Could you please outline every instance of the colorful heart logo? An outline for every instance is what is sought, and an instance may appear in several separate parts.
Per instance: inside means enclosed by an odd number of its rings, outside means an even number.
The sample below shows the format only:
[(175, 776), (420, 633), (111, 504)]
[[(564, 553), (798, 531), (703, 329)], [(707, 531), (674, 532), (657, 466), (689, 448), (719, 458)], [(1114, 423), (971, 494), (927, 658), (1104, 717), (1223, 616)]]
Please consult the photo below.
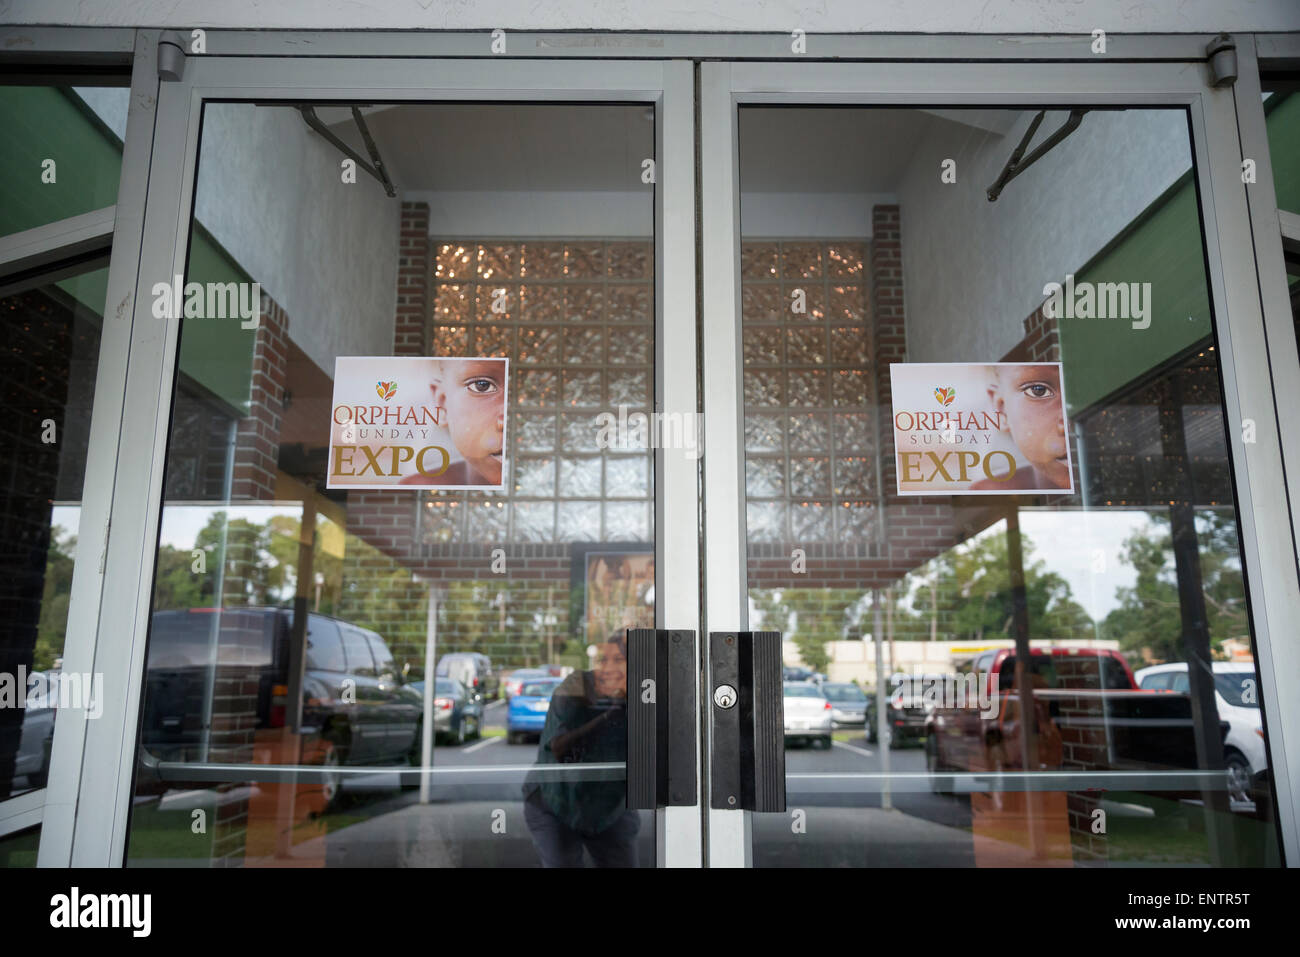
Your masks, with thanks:
[(377, 394), (386, 401), (394, 396), (396, 392), (396, 381), (385, 382), (381, 381), (376, 384)]
[(940, 405), (945, 407), (952, 404), (955, 398), (955, 388), (950, 387), (944, 388), (935, 388), (935, 395), (936, 399)]

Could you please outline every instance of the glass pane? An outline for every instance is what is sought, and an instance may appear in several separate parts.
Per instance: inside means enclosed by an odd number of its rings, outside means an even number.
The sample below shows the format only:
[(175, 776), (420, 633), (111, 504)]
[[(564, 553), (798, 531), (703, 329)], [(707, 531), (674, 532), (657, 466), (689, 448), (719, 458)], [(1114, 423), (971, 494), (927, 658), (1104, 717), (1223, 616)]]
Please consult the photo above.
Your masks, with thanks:
[[(1263, 865), (1279, 863), (1268, 752), (1242, 567), (1219, 362), (1212, 322), (1186, 114), (1170, 110), (1086, 111), (1077, 130), (989, 199), (989, 192), (1037, 111), (742, 107), (740, 114), (741, 255), (750, 628), (782, 631), (788, 679), (785, 718), (788, 807), (803, 814), (801, 828), (780, 814), (753, 818), (756, 865), (1054, 866)], [(1035, 143), (1068, 118), (1049, 110)], [(1141, 683), (1166, 671), (1164, 691)]]
[[(602, 437), (599, 417), (648, 413), (653, 407), (653, 188), (641, 182), (641, 160), (653, 156), (653, 112), (643, 105), (375, 105), (362, 112), (399, 194), (393, 199), (367, 174), (340, 178), (341, 155), (290, 108), (228, 103), (206, 106), (187, 281), (260, 285), (252, 319), (183, 318), (148, 657), (141, 747), (160, 764), (138, 778), (128, 854), (131, 865), (342, 866), (654, 865), (654, 815), (625, 809), (626, 664), (622, 630), (654, 623), (653, 453)], [(350, 110), (318, 107), (320, 117), (364, 154)], [(220, 783), (192, 780), (197, 766), (235, 765)], [(192, 811), (207, 812), (205, 834), (191, 833)], [(275, 765), (307, 768), (288, 779), (267, 772)]]
[(5, 626), (0, 631), (0, 768), (0, 800), (46, 785), (55, 717), (60, 708), (90, 706), (87, 713), (94, 714), (95, 676), (62, 671), (73, 570), (79, 557), (78, 536), (107, 281), (107, 267), (49, 282), (38, 279), (8, 290), (0, 301), (4, 341), (0, 353), (0, 384), (9, 452), (3, 459), (4, 480), (0, 500), (4, 531), (0, 543), (0, 590)]
[(0, 235), (14, 233), (114, 205), (116, 201), (129, 94), (125, 87), (82, 88), (0, 85), (0, 129), (6, 131), (0, 145)]
[(0, 869), (6, 868), (35, 867), (39, 848), (41, 825), (36, 826), (7, 834), (0, 838)]

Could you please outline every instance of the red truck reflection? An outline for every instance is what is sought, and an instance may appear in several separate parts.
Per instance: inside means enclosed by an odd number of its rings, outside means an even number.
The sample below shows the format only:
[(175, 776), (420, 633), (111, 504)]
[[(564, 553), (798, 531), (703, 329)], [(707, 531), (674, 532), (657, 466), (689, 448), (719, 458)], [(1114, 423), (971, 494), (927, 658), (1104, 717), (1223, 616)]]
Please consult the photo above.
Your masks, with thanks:
[(982, 710), (973, 700), (955, 708), (949, 698), (933, 710), (927, 722), (927, 766), (931, 772), (960, 771), (977, 772), (1035, 770), (1160, 770), (1197, 768), (1197, 760), (1190, 697), (1184, 694), (1158, 694), (1139, 690), (1128, 665), (1117, 651), (1107, 649), (1058, 647), (1031, 649), (1029, 681), (1032, 689), (1033, 727), (1031, 749), (1025, 749), (1025, 712), (1017, 686), (1015, 649), (1005, 648), (977, 661), (981, 695), (988, 706)]

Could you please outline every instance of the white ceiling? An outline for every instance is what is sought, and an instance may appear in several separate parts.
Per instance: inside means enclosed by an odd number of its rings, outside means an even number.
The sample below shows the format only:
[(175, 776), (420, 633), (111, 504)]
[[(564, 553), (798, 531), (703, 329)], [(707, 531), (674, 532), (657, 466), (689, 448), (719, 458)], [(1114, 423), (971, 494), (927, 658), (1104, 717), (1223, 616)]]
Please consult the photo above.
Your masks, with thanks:
[[(640, 191), (643, 160), (653, 155), (654, 130), (649, 106), (618, 104), (439, 104), (368, 107), (361, 111), (399, 192), (433, 192)], [(896, 189), (918, 142), (934, 129), (952, 124), (984, 137), (1003, 135), (1014, 123), (1020, 111), (773, 107), (746, 107), (740, 111), (741, 185), (744, 192), (889, 194)], [(317, 108), (318, 116), (362, 156), (368, 155), (348, 108)]]
[[(567, 104), (524, 105), (512, 104), (439, 104), (378, 107), (362, 110), (366, 122), (398, 191), (627, 191), (641, 189), (641, 162), (654, 155), (654, 129), (649, 105)], [(339, 108), (317, 109), (321, 119), (363, 157), (368, 155), (348, 109)]]

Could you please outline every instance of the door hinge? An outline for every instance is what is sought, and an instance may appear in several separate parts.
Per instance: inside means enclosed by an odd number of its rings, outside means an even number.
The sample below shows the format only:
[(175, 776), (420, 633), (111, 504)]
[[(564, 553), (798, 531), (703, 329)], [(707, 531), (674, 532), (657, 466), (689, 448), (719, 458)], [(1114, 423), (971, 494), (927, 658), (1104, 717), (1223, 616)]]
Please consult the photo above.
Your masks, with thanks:
[(160, 79), (166, 81), (180, 81), (183, 77), (188, 55), (181, 40), (172, 34), (164, 34), (158, 43), (156, 68)]
[(1238, 74), (1236, 43), (1232, 36), (1225, 32), (1215, 37), (1207, 46), (1206, 50), (1211, 76), (1211, 86), (1218, 88), (1235, 85)]

